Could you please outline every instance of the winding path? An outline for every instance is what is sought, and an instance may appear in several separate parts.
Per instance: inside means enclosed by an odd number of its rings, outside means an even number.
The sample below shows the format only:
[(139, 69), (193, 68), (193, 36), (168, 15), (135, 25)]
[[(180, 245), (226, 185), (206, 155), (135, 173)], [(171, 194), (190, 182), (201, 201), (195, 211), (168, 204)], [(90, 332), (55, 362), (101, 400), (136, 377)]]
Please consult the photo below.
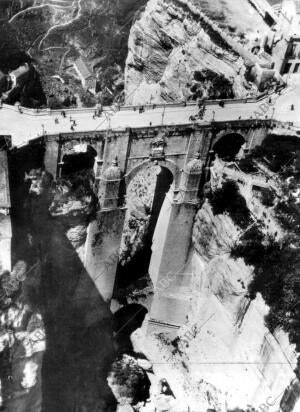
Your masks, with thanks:
[[(13, 23), (19, 17), (24, 15), (29, 12), (47, 7), (54, 9), (54, 11), (64, 12), (66, 20), (64, 23), (59, 23), (49, 28), (48, 30), (39, 42), (38, 49), (41, 50), (42, 45), (49, 35), (51, 33), (58, 28), (67, 26), (73, 22), (80, 18), (81, 14), (82, 6), (82, 0), (44, 0), (45, 3), (34, 6), (29, 7), (20, 11), (13, 16), (9, 21), (9, 23)], [(73, 19), (72, 15), (73, 11), (77, 9), (76, 15)]]

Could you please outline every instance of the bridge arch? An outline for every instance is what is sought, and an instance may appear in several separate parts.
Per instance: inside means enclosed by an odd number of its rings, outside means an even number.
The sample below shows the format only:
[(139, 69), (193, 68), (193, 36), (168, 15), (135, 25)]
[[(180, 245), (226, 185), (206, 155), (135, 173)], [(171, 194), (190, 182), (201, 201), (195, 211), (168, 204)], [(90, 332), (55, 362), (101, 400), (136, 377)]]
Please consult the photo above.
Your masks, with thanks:
[(59, 163), (60, 169), (60, 175), (64, 176), (86, 169), (93, 169), (95, 160), (97, 153), (95, 149), (91, 145), (78, 143), (76, 145), (69, 147), (67, 146), (62, 148), (61, 155), (61, 162)]
[(243, 145), (247, 142), (247, 137), (242, 132), (231, 129), (228, 129), (219, 133), (218, 133), (213, 143), (212, 150), (217, 154), (219, 158), (230, 161), (233, 161)]
[(172, 174), (174, 187), (177, 188), (179, 187), (180, 179), (180, 170), (178, 166), (173, 161), (165, 159), (166, 160), (157, 160), (153, 162), (152, 160), (148, 159), (147, 160), (142, 162), (135, 166), (124, 176), (126, 186), (127, 188), (129, 184), (132, 179), (140, 172), (147, 167), (152, 164), (156, 164), (161, 167), (163, 167), (169, 170)]
[[(125, 177), (126, 191), (126, 202), (127, 210), (122, 233), (121, 246), (121, 258), (117, 267), (115, 289), (121, 289), (128, 286), (132, 282), (148, 274), (152, 255), (153, 238), (162, 208), (170, 207), (165, 201), (167, 193), (173, 193), (175, 183), (174, 179), (179, 182), (180, 171), (177, 165), (171, 161), (162, 160), (156, 161), (147, 160), (133, 167)], [(141, 204), (136, 197), (136, 190), (141, 191), (143, 200)], [(153, 178), (153, 173), (156, 174), (155, 184), (152, 187), (148, 180)], [(157, 166), (157, 173), (155, 169)]]

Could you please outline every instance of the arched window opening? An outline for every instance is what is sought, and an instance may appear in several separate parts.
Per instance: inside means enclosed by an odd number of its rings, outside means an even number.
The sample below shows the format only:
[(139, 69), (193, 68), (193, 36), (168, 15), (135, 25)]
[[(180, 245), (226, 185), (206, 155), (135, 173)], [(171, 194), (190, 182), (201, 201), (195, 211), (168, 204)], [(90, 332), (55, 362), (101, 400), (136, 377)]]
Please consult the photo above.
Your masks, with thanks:
[(76, 153), (66, 154), (63, 156), (62, 163), (62, 171), (61, 176), (65, 176), (87, 169), (92, 169), (94, 165), (95, 158), (97, 154), (95, 150), (91, 146), (87, 146), (85, 151), (80, 152)]
[(221, 137), (214, 145), (213, 147), (213, 151), (218, 155), (218, 157), (225, 161), (234, 161), (242, 146), (245, 142), (244, 137), (237, 133), (231, 133)]

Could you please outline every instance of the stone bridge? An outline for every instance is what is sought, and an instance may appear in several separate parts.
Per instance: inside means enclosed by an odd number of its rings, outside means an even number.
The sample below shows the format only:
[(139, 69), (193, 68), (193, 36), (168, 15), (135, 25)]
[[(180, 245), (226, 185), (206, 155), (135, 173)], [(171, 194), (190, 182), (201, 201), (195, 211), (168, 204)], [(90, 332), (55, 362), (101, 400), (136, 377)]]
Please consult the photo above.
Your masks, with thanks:
[[(166, 277), (171, 275), (178, 279), (172, 283), (172, 291), (164, 288), (162, 296), (156, 292), (151, 317), (168, 327), (182, 324), (190, 302), (183, 300), (179, 293), (174, 296), (174, 288), (191, 281), (183, 274), (190, 248), (192, 228), (195, 214), (201, 200), (201, 188), (208, 178), (211, 159), (217, 154), (223, 158), (233, 159), (241, 150), (246, 151), (262, 143), (272, 125), (271, 121), (254, 122), (250, 120), (238, 120), (230, 123), (218, 122), (208, 125), (189, 124), (176, 126), (136, 127), (123, 130), (73, 134), (67, 133), (42, 137), (45, 144), (45, 168), (56, 177), (65, 175), (72, 160), (81, 153), (89, 153), (93, 160), (100, 207), (97, 218), (89, 227), (86, 245), (85, 266), (104, 299), (109, 301), (113, 293), (118, 259), (113, 258), (120, 247), (127, 207), (127, 188), (133, 178), (152, 164), (168, 171), (172, 181), (154, 234), (149, 272), (154, 286), (164, 282)], [(172, 312), (165, 309), (172, 306)]]
[[(92, 111), (68, 111), (62, 116), (60, 112), (37, 112), (4, 107), (0, 112), (0, 133), (11, 137), (13, 146), (44, 144), (45, 148), (44, 162), (45, 168), (55, 179), (67, 173), (76, 158), (89, 163), (94, 169), (100, 208), (96, 219), (89, 225), (85, 249), (84, 264), (99, 292), (106, 301), (110, 301), (113, 294), (118, 261), (115, 257), (118, 253), (122, 237), (127, 207), (127, 188), (133, 178), (150, 165), (155, 165), (170, 176), (171, 186), (164, 194), (164, 202), (160, 210), (153, 238), (149, 274), (157, 290), (150, 314), (152, 321), (170, 327), (177, 327), (184, 323), (189, 307), (189, 301), (182, 298), (181, 290), (189, 285), (192, 279), (183, 274), (190, 249), (192, 228), (196, 211), (202, 196), (202, 187), (209, 177), (210, 164), (216, 153), (221, 158), (231, 160), (254, 147), (261, 144), (271, 129), (290, 128), (290, 124), (281, 123), (276, 116), (276, 107), (269, 113), (268, 103), (250, 99), (241, 101), (225, 101), (225, 107), (217, 102), (207, 104), (203, 118), (197, 118), (199, 107), (194, 104), (160, 105), (145, 106), (141, 108), (121, 108), (109, 117), (108, 111), (99, 117)], [(157, 285), (171, 276), (173, 280), (169, 286), (160, 291)], [(262, 115), (255, 115), (263, 103), (265, 110)]]

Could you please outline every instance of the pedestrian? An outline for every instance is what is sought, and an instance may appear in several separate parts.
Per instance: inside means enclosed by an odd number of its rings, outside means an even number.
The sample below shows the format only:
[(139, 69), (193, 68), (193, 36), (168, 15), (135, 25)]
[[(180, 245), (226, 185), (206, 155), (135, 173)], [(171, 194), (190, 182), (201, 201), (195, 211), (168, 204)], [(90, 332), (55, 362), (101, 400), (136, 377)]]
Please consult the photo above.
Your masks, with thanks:
[(71, 130), (74, 131), (75, 130), (73, 125), (71, 125)]
[(97, 116), (100, 117), (102, 112), (102, 104), (100, 103), (98, 103), (96, 107), (97, 107)]
[(164, 378), (160, 380), (160, 382), (161, 388), (160, 393), (163, 394), (167, 396), (172, 396), (175, 400), (175, 396), (169, 384), (165, 378)]
[(291, 107), (291, 111), (294, 111), (294, 104), (292, 104)]
[(77, 126), (77, 124), (75, 120), (73, 120), (73, 126)]

